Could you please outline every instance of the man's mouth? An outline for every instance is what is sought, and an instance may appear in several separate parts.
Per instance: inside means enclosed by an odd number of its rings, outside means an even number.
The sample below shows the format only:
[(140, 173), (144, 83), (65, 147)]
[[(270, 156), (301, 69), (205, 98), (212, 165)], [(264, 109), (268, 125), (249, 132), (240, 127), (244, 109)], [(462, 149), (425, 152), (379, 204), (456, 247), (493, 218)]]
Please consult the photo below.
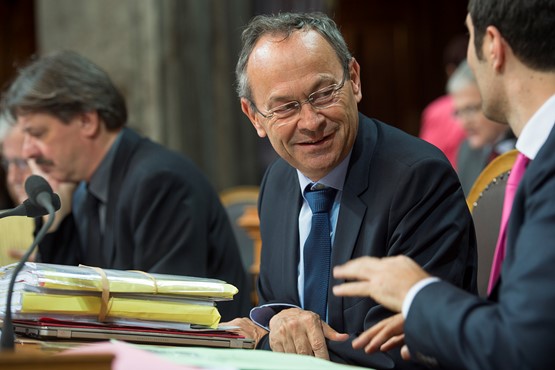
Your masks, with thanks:
[(328, 141), (331, 139), (331, 135), (327, 135), (315, 140), (305, 141), (300, 144), (306, 146), (319, 145)]
[(53, 165), (53, 162), (49, 160), (41, 158), (36, 158), (35, 161), (36, 165), (40, 166), (41, 167), (49, 167)]

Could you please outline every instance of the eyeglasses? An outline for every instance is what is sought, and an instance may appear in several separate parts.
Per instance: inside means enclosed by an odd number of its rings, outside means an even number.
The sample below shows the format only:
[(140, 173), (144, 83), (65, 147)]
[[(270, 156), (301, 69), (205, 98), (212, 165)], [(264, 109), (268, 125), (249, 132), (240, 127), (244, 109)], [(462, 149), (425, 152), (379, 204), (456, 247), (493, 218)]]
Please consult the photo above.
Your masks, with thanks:
[(300, 111), (304, 104), (308, 103), (315, 109), (321, 110), (330, 107), (338, 101), (338, 92), (344, 85), (346, 78), (346, 74), (344, 74), (342, 81), (338, 84), (333, 84), (316, 91), (310, 94), (307, 99), (300, 101), (292, 101), (279, 106), (272, 109), (266, 113), (262, 113), (251, 101), (251, 103), (255, 110), (262, 116), (267, 119), (273, 119), (274, 122), (279, 121), (283, 123), (288, 123), (286, 121), (296, 116)]
[(2, 159), (1, 163), (3, 168), (7, 171), (12, 163), (17, 169), (21, 170), (25, 170), (28, 168), (28, 164), (26, 159), (20, 158), (16, 158), (10, 159), (6, 158), (2, 158)]
[(479, 104), (470, 105), (457, 109), (453, 112), (454, 117), (458, 119), (468, 118), (474, 116), (482, 110), (481, 105), (481, 103), (477, 103)]

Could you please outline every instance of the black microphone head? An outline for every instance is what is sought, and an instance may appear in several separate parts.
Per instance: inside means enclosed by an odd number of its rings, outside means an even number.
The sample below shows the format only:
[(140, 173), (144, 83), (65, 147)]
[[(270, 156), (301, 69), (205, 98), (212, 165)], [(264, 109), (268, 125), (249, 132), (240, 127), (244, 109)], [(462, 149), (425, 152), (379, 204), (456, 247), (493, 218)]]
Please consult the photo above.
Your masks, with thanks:
[(48, 215), (48, 211), (44, 207), (36, 205), (29, 199), (27, 199), (21, 204), (24, 206), (25, 212), (25, 216), (30, 217), (40, 217), (46, 215)]
[[(47, 193), (52, 195), (53, 191), (50, 185), (43, 177), (36, 175), (31, 175), (26, 179), (25, 184), (25, 189), (27, 194), (29, 198), (35, 205), (39, 205), (36, 200), (38, 195), (43, 192), (47, 192)], [(53, 202), (54, 204), (54, 197), (52, 197)]]
[[(44, 216), (49, 214), (48, 210), (44, 207), (33, 203), (29, 198), (22, 203), (25, 211), (23, 215), (31, 218)], [(52, 197), (52, 204), (55, 210), (56, 211), (60, 209), (61, 203), (59, 195), (53, 192)]]

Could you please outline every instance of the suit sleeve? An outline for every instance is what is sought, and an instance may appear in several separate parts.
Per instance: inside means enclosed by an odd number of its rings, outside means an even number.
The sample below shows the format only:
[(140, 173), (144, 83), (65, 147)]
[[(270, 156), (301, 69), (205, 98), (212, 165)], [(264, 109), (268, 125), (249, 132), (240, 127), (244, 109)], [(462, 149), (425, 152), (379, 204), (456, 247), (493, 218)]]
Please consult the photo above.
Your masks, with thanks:
[[(496, 302), (488, 301), (464, 292), (446, 283), (433, 284), (423, 289), (415, 298), (409, 311), (405, 326), (406, 340), (412, 353), (436, 359), (440, 365), (449, 368), (473, 368), (506, 369), (515, 367), (543, 369), (553, 367), (553, 334), (555, 330), (555, 316), (552, 311), (555, 306), (555, 291), (552, 286), (555, 279), (555, 226), (555, 173), (544, 169), (535, 172), (536, 180), (523, 180), (523, 188), (517, 192), (509, 226), (509, 234), (506, 257), (504, 261)], [(533, 162), (527, 171), (532, 171)]]
[(405, 171), (398, 179), (391, 206), (389, 226), (392, 230), (389, 236), (387, 255), (391, 256), (403, 254), (412, 258), (429, 273), (473, 293), (477, 292), (476, 281), (477, 258), (476, 251), (476, 242), (473, 224), (459, 181), (454, 171), (446, 161), (435, 158), (427, 158), (416, 163)]
[(205, 277), (220, 279), (236, 286), (240, 291), (231, 302), (221, 302), (218, 306), (223, 320), (230, 320), (236, 317), (248, 315), (249, 295), (248, 280), (240, 258), (238, 247), (226, 214), (216, 194), (209, 185), (195, 180), (187, 182), (179, 175), (169, 171), (150, 176), (139, 183), (136, 192), (131, 192), (137, 195), (131, 214), (135, 250), (133, 258), (135, 266), (145, 271)]

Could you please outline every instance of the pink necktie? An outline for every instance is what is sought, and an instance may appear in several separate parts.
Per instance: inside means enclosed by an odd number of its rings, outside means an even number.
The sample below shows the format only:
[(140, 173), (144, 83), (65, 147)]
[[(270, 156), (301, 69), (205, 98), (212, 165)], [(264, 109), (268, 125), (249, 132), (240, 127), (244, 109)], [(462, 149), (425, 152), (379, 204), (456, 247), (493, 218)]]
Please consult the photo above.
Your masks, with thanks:
[(513, 203), (514, 197), (520, 181), (526, 169), (526, 167), (530, 161), (526, 156), (521, 153), (519, 153), (512, 168), (511, 172), (508, 178), (505, 191), (502, 215), (500, 229), (492, 265), (488, 287), (488, 296), (491, 292), (500, 275), (501, 267), (505, 254), (508, 221)]

